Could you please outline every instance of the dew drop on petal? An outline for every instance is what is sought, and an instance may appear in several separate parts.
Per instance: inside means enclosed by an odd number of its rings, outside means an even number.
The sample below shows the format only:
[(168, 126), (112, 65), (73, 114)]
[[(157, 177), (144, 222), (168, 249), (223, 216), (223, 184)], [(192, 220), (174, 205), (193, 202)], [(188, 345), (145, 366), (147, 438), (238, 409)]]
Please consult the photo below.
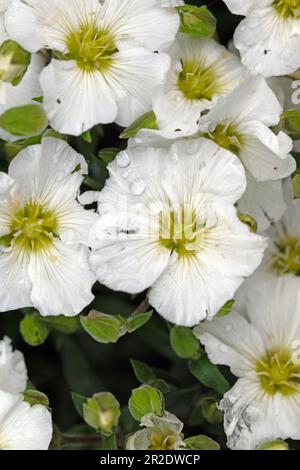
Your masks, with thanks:
[(122, 177), (126, 179), (127, 177), (128, 179), (129, 173), (126, 171), (124, 171), (121, 175)]
[(146, 187), (145, 182), (141, 179), (137, 179), (135, 180), (134, 180), (131, 186), (131, 190), (134, 195), (138, 196), (144, 193)]
[(124, 168), (128, 167), (130, 163), (130, 159), (129, 155), (125, 152), (122, 152), (117, 155), (116, 162), (119, 167)]

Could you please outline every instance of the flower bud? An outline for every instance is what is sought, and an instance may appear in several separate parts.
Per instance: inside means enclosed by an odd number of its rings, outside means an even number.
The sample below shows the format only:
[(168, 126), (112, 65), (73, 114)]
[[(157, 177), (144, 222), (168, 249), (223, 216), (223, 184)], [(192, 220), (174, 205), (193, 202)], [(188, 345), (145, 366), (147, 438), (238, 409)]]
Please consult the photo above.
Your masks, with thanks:
[(2, 82), (6, 82), (10, 83), (15, 86), (20, 82), (25, 74), (30, 63), (31, 56), (29, 52), (25, 51), (21, 46), (14, 41), (8, 40), (1, 45), (0, 50), (0, 79)]
[(119, 403), (115, 397), (110, 392), (104, 392), (93, 395), (93, 397), (87, 400), (87, 401), (83, 406), (83, 412), (84, 418), (87, 424), (96, 430), (100, 431), (104, 434), (109, 435), (113, 432), (113, 429), (117, 426), (120, 415), (120, 407)]

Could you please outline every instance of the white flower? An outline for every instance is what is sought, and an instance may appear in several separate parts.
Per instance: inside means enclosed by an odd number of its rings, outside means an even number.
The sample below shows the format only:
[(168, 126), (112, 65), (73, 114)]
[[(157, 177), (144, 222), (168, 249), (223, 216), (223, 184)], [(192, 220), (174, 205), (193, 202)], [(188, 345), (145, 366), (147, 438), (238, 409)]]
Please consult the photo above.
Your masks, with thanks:
[(248, 172), (258, 181), (277, 180), (291, 175), (296, 170), (296, 162), (290, 154), (293, 147), (293, 141), (282, 131), (277, 135), (268, 128), (277, 125), (280, 120), (280, 116), (283, 110), (275, 95), (268, 86), (262, 76), (251, 78), (234, 90), (231, 94), (219, 101), (218, 105), (206, 115), (199, 120), (199, 130), (218, 144), (236, 154), (240, 159)]
[(0, 343), (0, 390), (15, 394), (21, 393), (25, 390), (27, 381), (27, 371), (23, 355), (20, 351), (17, 350), (13, 351), (11, 345), (11, 341), (8, 337), (4, 337), (4, 338)]
[(35, 306), (42, 315), (76, 315), (93, 299), (91, 288), (94, 282), (94, 277), (89, 267), (87, 242), (90, 226), (94, 223), (96, 215), (91, 211), (86, 211), (75, 199), (84, 175), (87, 171), (87, 166), (83, 157), (75, 152), (65, 141), (52, 138), (44, 138), (41, 144), (26, 148), (17, 155), (10, 165), (8, 175), (0, 172), (0, 312), (28, 306)]
[(141, 426), (145, 428), (128, 436), (126, 440), (126, 450), (178, 450), (186, 448), (181, 435), (183, 427), (183, 423), (174, 415), (166, 411), (161, 417), (151, 413), (144, 416), (141, 421)]
[[(37, 102), (32, 100), (41, 96), (42, 92), (39, 82), (39, 75), (45, 63), (43, 58), (37, 54), (33, 54), (31, 57), (31, 62), (24, 76), (18, 85), (14, 86), (10, 83), (0, 81), (0, 114), (11, 108), (17, 107), (30, 104), (37, 104)], [(0, 129), (0, 138), (7, 141), (15, 141), (21, 138), (14, 136), (1, 129)]]
[(226, 393), (219, 407), (224, 413), (224, 425), (228, 440), (227, 445), (233, 449), (255, 449), (258, 444), (278, 438), (300, 439), (299, 417), (300, 403), (300, 363), (299, 359), (300, 319), (300, 291), (285, 283), (276, 283), (272, 286), (261, 283), (246, 305), (246, 317), (234, 311), (225, 317), (215, 319), (211, 322), (206, 322), (196, 327), (194, 331), (207, 351), (209, 358), (213, 363), (227, 365), (238, 379), (233, 388)]
[(44, 47), (52, 49), (60, 60), (55, 59), (43, 70), (40, 80), (44, 96), (44, 105), (52, 127), (60, 132), (78, 135), (97, 124), (116, 121), (119, 125), (127, 126), (139, 116), (151, 108), (151, 98), (154, 87), (162, 81), (170, 63), (168, 55), (159, 53), (173, 42), (179, 26), (179, 16), (175, 9), (161, 7), (159, 0), (105, 0), (101, 2), (94, 0), (30, 0), (25, 1), (13, 0), (5, 16), (5, 24), (9, 34), (27, 50), (34, 52)]
[(195, 129), (198, 120), (202, 112), (213, 107), (219, 98), (228, 94), (243, 81), (246, 75), (246, 71), (240, 63), (239, 59), (212, 39), (193, 38), (186, 35), (180, 34), (176, 43), (169, 52), (172, 57), (171, 68), (163, 85), (158, 88), (153, 97), (153, 107), (160, 128), (174, 131), (178, 129), (191, 132)]
[(246, 225), (239, 221), (234, 205), (245, 190), (246, 182), (242, 165), (232, 153), (220, 148), (213, 142), (205, 139), (191, 141), (178, 141), (170, 149), (137, 147), (120, 153), (109, 167), (110, 177), (99, 196), (99, 212), (101, 216), (91, 233), (92, 252), (91, 262), (99, 281), (112, 289), (133, 293), (141, 292), (150, 287), (149, 302), (162, 316), (176, 324), (191, 326), (206, 318), (212, 318), (233, 295), (245, 277), (249, 276), (260, 263), (265, 246), (265, 239), (251, 233)]
[(31, 406), (27, 403), (23, 401), (21, 396), (11, 394), (0, 390), (0, 450), (47, 450), (51, 441), (52, 435), (52, 424), (50, 412), (43, 406), (39, 405)]
[(235, 47), (240, 51), (243, 64), (253, 71), (267, 77), (290, 74), (300, 67), (300, 0), (224, 0), (233, 13), (247, 16), (240, 24), (235, 31), (234, 40)]
[(272, 180), (263, 182), (259, 182), (254, 179), (251, 174), (246, 173), (247, 181), (247, 188), (241, 199), (239, 200), (237, 205), (239, 212), (252, 216), (256, 221), (259, 233), (264, 232), (274, 221), (278, 221), (283, 215), (287, 208), (288, 200), (286, 196), (286, 186), (289, 185), (289, 181), (285, 180)]

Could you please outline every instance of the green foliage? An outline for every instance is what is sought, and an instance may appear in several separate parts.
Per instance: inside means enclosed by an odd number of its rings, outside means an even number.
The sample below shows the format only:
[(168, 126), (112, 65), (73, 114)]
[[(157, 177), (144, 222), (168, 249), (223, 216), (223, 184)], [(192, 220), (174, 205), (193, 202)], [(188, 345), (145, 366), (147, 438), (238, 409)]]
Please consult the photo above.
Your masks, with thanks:
[(194, 335), (191, 329), (184, 327), (174, 326), (171, 330), (170, 335), (170, 339), (171, 345), (173, 349), (179, 357), (187, 359), (197, 357), (199, 350), (199, 342)]
[(158, 390), (148, 385), (144, 385), (140, 387), (133, 390), (129, 402), (129, 409), (131, 414), (136, 421), (141, 421), (143, 416), (149, 413), (154, 413), (162, 417), (164, 410), (164, 401), (162, 393)]
[(300, 110), (296, 109), (291, 109), (282, 113), (281, 118), (281, 127), (292, 139), (296, 140), (300, 139)]
[(178, 6), (177, 9), (179, 13), (181, 22), (180, 27), (180, 31), (189, 35), (197, 37), (210, 37), (214, 35), (216, 31), (216, 19), (206, 6), (199, 7), (190, 5), (185, 5), (181, 6)]
[(36, 390), (30, 390), (30, 389), (25, 391), (23, 395), (24, 399), (24, 401), (28, 402), (31, 406), (36, 405), (42, 405), (48, 407), (49, 407), (49, 400), (47, 396), (43, 393)]
[(4, 112), (0, 117), (0, 127), (7, 132), (15, 136), (25, 137), (29, 137), (36, 136), (40, 134), (46, 129), (48, 122), (45, 112), (41, 106), (37, 105), (26, 105), (24, 106), (12, 108)]
[(37, 313), (33, 313), (25, 316), (25, 318), (21, 321), (20, 326), (20, 332), (23, 338), (26, 343), (32, 346), (39, 346), (45, 342), (50, 332), (49, 328), (47, 326), (41, 317)]
[(117, 400), (114, 395), (109, 392), (104, 392), (100, 393), (94, 394), (92, 398), (88, 398), (82, 405), (83, 416), (86, 423), (94, 429), (101, 432), (109, 437), (113, 432), (114, 428), (117, 426), (120, 415), (121, 415), (119, 402)]
[(219, 318), (226, 316), (230, 313), (235, 303), (235, 300), (231, 299), (233, 300), (228, 301), (219, 311), (216, 316)]
[(123, 139), (127, 139), (135, 137), (141, 129), (158, 129), (157, 124), (156, 117), (153, 111), (151, 111), (146, 113), (139, 118), (132, 124), (120, 134), (120, 138)]
[(206, 355), (202, 355), (201, 357), (195, 360), (189, 360), (189, 368), (192, 374), (205, 386), (214, 390), (223, 395), (230, 387), (229, 383), (224, 377), (219, 370), (217, 366), (211, 363)]
[(189, 450), (220, 450), (220, 448), (219, 444), (212, 439), (207, 436), (203, 435), (198, 435), (200, 436), (196, 436), (185, 439), (186, 448)]

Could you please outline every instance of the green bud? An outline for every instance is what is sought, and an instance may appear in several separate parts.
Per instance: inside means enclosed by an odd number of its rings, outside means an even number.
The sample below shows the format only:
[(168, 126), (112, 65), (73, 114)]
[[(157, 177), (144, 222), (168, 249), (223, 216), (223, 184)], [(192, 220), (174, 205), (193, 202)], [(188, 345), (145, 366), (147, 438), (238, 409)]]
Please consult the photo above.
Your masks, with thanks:
[(25, 137), (29, 137), (38, 135), (42, 133), (46, 128), (48, 124), (47, 118), (43, 109), (40, 105), (36, 104), (37, 105), (27, 105), (10, 109), (3, 113), (0, 117), (0, 127), (9, 133), (15, 136)]
[(48, 407), (49, 405), (49, 400), (47, 396), (43, 393), (36, 390), (26, 390), (23, 395), (24, 399), (24, 401), (28, 402), (31, 406), (39, 404)]
[(180, 27), (180, 31), (187, 34), (198, 37), (210, 37), (214, 35), (216, 30), (216, 19), (210, 11), (204, 6), (199, 7), (190, 5), (184, 5), (182, 6), (178, 6), (177, 9), (179, 13), (181, 22)]
[(129, 410), (131, 414), (135, 420), (140, 421), (146, 414), (152, 413), (157, 415), (162, 416), (164, 412), (164, 399), (162, 393), (157, 389), (148, 385), (144, 385), (140, 387), (133, 390), (129, 402)]
[(292, 139), (296, 140), (300, 139), (300, 110), (295, 109), (291, 109), (284, 112), (281, 116), (281, 127)]
[(243, 214), (238, 212), (238, 216), (241, 222), (242, 222), (247, 225), (252, 233), (256, 233), (257, 231), (257, 223), (255, 219), (251, 216), (247, 214)]
[(146, 113), (139, 118), (135, 121), (126, 129), (120, 134), (120, 138), (123, 139), (127, 139), (135, 137), (141, 129), (158, 129), (156, 118), (156, 117), (153, 111), (151, 111)]
[(98, 431), (101, 431), (103, 434), (108, 435), (112, 434), (113, 430), (117, 426), (120, 415), (121, 415), (119, 402), (117, 400), (114, 395), (108, 392), (103, 392), (94, 395), (83, 404), (83, 413), (84, 419), (89, 426)]
[(26, 315), (24, 319), (20, 322), (20, 331), (23, 338), (26, 343), (32, 346), (38, 346), (44, 343), (49, 335), (50, 331), (48, 327), (45, 323), (43, 319), (36, 313), (31, 313), (33, 314)]
[(185, 445), (187, 450), (220, 450), (220, 448), (219, 444), (209, 437), (204, 435), (200, 435), (196, 436), (190, 437), (184, 440)]
[(18, 44), (14, 41), (8, 40), (3, 42), (0, 48), (0, 81), (10, 83), (15, 86), (20, 82), (25, 74), (30, 63), (31, 57), (30, 53), (26, 51)]
[(276, 440), (264, 443), (257, 448), (257, 450), (289, 450), (289, 444), (284, 441), (280, 439), (279, 439), (277, 440)]
[(80, 316), (80, 322), (82, 327), (95, 341), (106, 344), (111, 343), (116, 343), (118, 340), (126, 331), (124, 328), (126, 321), (123, 317), (110, 315), (95, 311), (91, 311), (88, 316)]
[(202, 398), (201, 403), (201, 408), (202, 414), (204, 418), (208, 423), (213, 424), (219, 424), (223, 422), (223, 415), (221, 411), (217, 408), (217, 401), (215, 397), (208, 397), (210, 396)]

